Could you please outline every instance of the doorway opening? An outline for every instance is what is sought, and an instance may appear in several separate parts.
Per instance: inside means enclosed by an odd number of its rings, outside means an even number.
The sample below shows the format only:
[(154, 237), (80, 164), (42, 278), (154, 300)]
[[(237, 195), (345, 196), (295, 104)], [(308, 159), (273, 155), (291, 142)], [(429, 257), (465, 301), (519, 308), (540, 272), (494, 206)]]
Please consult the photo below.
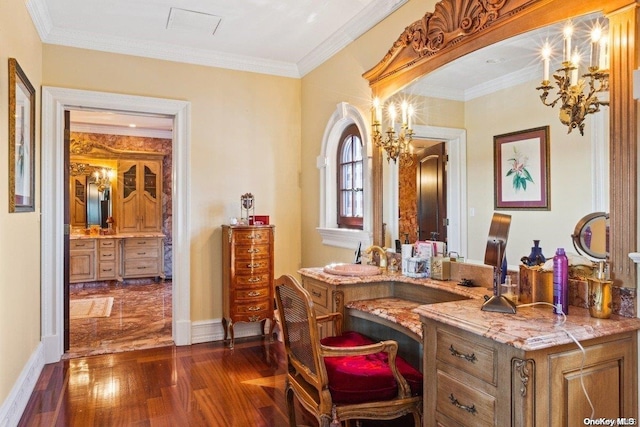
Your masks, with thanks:
[(172, 163), (173, 116), (128, 113), (110, 110), (70, 109), (69, 116), (68, 164), (65, 169), (69, 171), (68, 204), (70, 236), (69, 253), (65, 249), (65, 265), (70, 267), (69, 282), (65, 284), (65, 324), (69, 325), (65, 333), (65, 358), (117, 352), (172, 344), (172, 200)]
[(190, 255), (188, 239), (189, 221), (188, 208), (190, 176), (188, 170), (190, 142), (189, 126), (190, 116), (190, 103), (184, 101), (50, 87), (42, 87), (42, 204), (42, 255), (41, 259), (42, 281), (42, 341), (45, 364), (59, 361), (64, 352), (64, 242), (65, 238), (64, 215), (64, 190), (68, 182), (64, 178), (64, 111), (78, 109), (112, 110), (138, 114), (173, 116), (172, 147), (172, 190), (173, 198), (171, 203), (172, 217), (172, 330), (173, 340), (176, 345), (191, 345), (190, 294)]

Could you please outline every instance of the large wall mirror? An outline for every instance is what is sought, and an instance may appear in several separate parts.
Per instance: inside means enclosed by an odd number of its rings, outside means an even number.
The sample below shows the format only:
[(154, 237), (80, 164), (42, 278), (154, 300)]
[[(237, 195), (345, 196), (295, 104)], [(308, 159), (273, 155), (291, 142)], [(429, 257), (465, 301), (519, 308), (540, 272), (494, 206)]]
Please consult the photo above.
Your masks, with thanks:
[[(493, 178), (493, 136), (545, 125), (550, 125), (552, 145), (551, 208), (546, 212), (506, 211), (515, 216), (510, 239), (510, 262), (515, 263), (530, 246), (533, 239), (552, 242), (545, 252), (550, 256), (560, 242), (553, 236), (564, 232), (563, 246), (571, 246), (571, 233), (576, 222), (588, 212), (611, 211), (611, 253), (612, 273), (619, 286), (636, 287), (635, 266), (629, 263), (627, 253), (636, 251), (636, 240), (627, 238), (629, 221), (636, 235), (636, 183), (624, 183), (624, 176), (635, 176), (635, 165), (620, 167), (608, 161), (610, 152), (621, 152), (636, 159), (637, 131), (634, 119), (625, 124), (620, 115), (636, 115), (635, 102), (629, 97), (630, 71), (620, 70), (620, 60), (632, 46), (619, 44), (621, 25), (634, 27), (623, 30), (637, 32), (637, 28), (624, 15), (635, 15), (637, 4), (628, 0), (609, 2), (606, 6), (591, 0), (569, 5), (559, 1), (542, 2), (506, 1), (494, 6), (490, 14), (483, 14), (479, 7), (465, 16), (454, 16), (452, 10), (467, 10), (446, 7), (461, 0), (445, 1), (437, 4), (435, 11), (408, 27), (381, 62), (366, 74), (375, 95), (387, 100), (407, 99), (416, 106), (416, 134), (421, 144), (442, 143), (449, 158), (444, 195), (449, 223), (446, 232), (450, 250), (477, 258), (483, 253), (485, 240), (473, 236), (484, 236), (494, 208)], [(562, 27), (569, 18), (580, 28), (587, 28), (597, 21), (609, 28), (611, 69), (611, 106), (596, 114), (588, 115), (584, 137), (575, 130), (570, 134), (558, 118), (558, 109), (542, 106), (537, 89), (543, 76), (540, 49), (545, 40), (562, 39)], [(376, 153), (381, 157), (374, 161), (374, 186), (378, 193), (374, 198), (379, 213), (373, 239), (384, 244), (408, 235), (425, 238), (425, 234), (402, 228), (402, 164), (387, 163), (382, 153)], [(452, 80), (467, 83), (442, 92)], [(615, 236), (616, 225), (623, 222), (626, 231)], [(421, 166), (421, 158), (414, 158), (414, 169)], [(621, 183), (625, 188), (627, 203), (622, 200)], [(559, 58), (551, 67), (551, 72), (560, 67)], [(547, 239), (531, 232), (538, 229)], [(444, 28), (446, 22), (459, 28)], [(628, 203), (629, 194), (633, 194), (633, 203)], [(609, 146), (610, 139), (616, 142), (616, 146)], [(575, 38), (588, 41), (584, 35)]]

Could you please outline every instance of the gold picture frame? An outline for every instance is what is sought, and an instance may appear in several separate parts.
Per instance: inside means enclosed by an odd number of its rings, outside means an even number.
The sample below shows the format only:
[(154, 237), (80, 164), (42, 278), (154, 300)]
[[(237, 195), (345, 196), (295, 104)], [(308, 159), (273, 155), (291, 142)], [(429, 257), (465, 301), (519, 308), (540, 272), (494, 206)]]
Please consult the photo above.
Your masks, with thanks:
[(9, 176), (9, 212), (35, 212), (35, 90), (15, 58), (9, 58)]

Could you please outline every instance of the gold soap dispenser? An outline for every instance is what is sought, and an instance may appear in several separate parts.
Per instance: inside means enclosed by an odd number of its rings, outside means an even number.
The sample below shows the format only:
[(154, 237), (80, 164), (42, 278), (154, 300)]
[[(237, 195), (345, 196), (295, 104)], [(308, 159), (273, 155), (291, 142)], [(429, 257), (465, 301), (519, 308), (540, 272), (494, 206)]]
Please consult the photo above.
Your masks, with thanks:
[(605, 262), (601, 260), (598, 264), (598, 269), (595, 277), (588, 278), (588, 304), (591, 317), (605, 319), (610, 318), (612, 311), (612, 281), (606, 278), (605, 267)]

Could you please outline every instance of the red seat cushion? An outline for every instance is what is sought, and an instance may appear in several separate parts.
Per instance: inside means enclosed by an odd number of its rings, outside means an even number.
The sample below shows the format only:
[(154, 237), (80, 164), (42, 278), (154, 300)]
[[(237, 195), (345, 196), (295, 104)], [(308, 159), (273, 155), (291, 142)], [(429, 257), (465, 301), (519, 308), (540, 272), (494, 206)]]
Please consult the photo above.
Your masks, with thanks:
[[(396, 383), (388, 363), (387, 353), (381, 352), (375, 354), (359, 356), (326, 357), (324, 359), (329, 381), (329, 387), (334, 403), (345, 404), (351, 404), (378, 401), (390, 400), (396, 397), (398, 392)], [(357, 332), (346, 332), (342, 335), (335, 337), (326, 337), (321, 340), (322, 345), (337, 347), (349, 347), (360, 346), (375, 343), (371, 339)], [(414, 396), (422, 394), (423, 382), (423, 375), (399, 356), (396, 356), (396, 365), (400, 373), (407, 381)]]

